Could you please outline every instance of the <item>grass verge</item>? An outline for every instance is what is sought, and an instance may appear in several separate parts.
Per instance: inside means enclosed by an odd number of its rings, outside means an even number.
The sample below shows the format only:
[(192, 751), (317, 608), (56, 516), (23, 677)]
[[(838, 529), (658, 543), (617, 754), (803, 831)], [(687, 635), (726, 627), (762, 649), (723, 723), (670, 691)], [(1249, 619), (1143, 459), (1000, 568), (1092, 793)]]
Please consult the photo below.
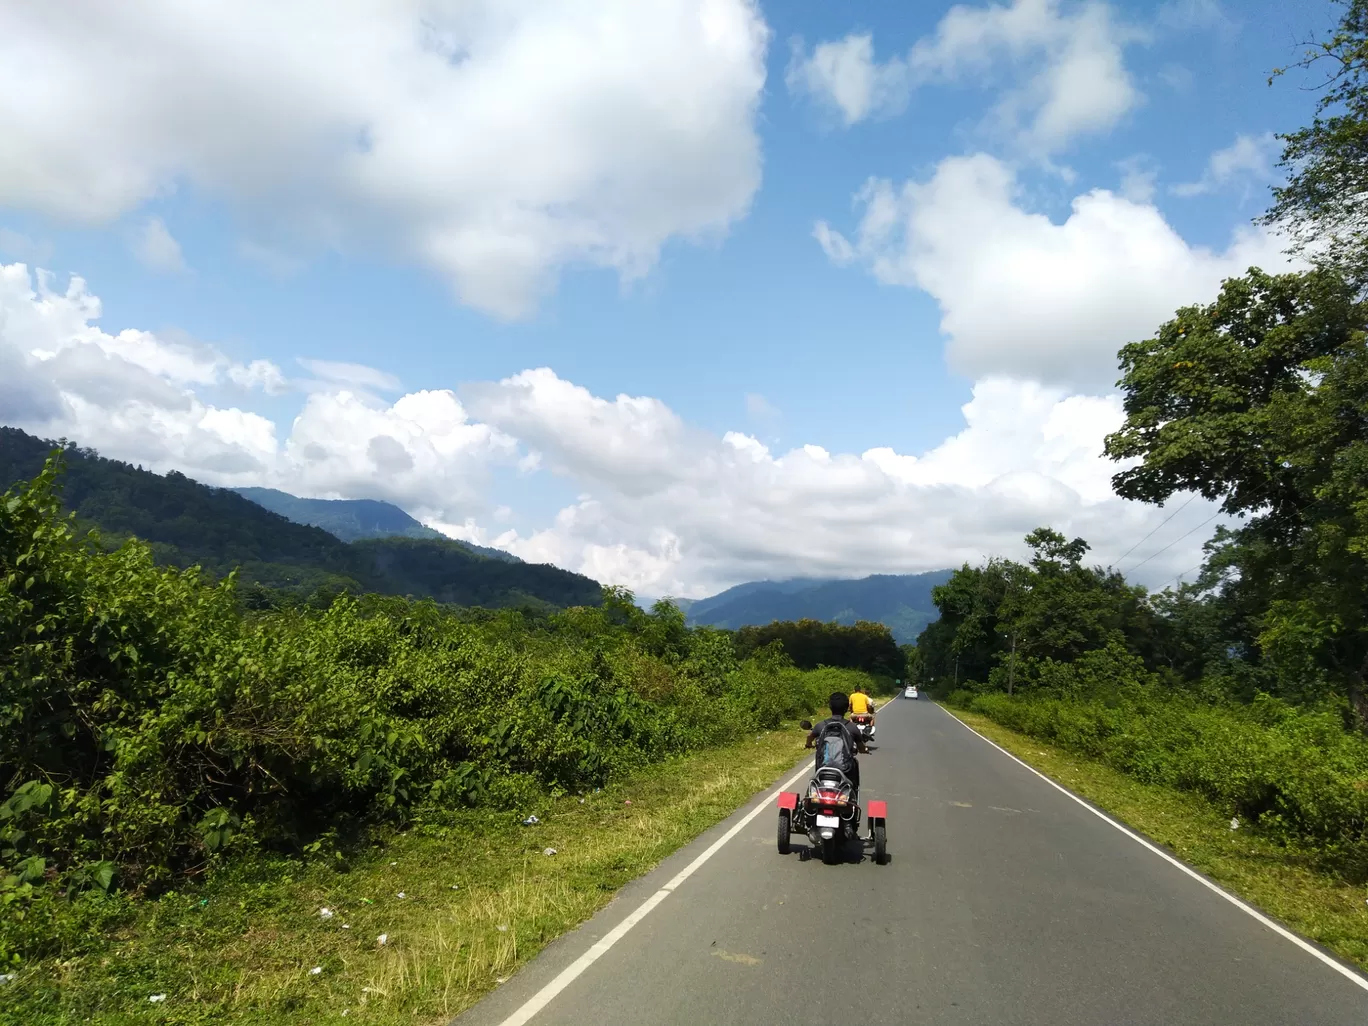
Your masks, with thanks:
[(1316, 853), (1290, 850), (1243, 828), (1231, 829), (1229, 816), (1199, 797), (1159, 785), (1141, 783), (1108, 766), (1003, 727), (980, 714), (941, 705), (946, 710), (1028, 764), (1168, 850), (1189, 865), (1302, 936), (1316, 942), (1362, 968), (1368, 970), (1368, 891), (1318, 870)]
[(312, 862), (260, 861), (224, 873), (198, 889), (139, 904), (110, 898), (72, 913), (85, 917), (69, 957), (35, 962), (0, 987), (0, 1023), (10, 1026), (189, 1024), (443, 1024), (495, 986), (553, 939), (582, 922), (608, 902), (618, 888), (718, 822), (798, 761), (803, 735), (792, 725), (739, 743), (654, 765), (598, 793), (546, 803), (535, 826), (522, 826), (519, 816), (466, 811), (380, 840), (363, 855)]

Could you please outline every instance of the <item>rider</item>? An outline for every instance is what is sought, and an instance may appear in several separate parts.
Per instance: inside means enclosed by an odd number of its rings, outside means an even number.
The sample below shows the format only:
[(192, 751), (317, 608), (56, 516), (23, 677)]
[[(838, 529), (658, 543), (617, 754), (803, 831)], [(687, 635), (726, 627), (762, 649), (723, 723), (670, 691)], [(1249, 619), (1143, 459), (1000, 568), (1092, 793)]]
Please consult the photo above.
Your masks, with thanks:
[[(835, 692), (829, 696), (829, 707), (832, 715), (827, 719), (815, 723), (810, 730), (805, 741), (805, 748), (813, 747), (818, 737), (827, 725), (833, 722), (839, 723), (846, 734), (852, 752), (867, 753), (863, 737), (844, 717), (850, 705), (850, 700), (845, 693)], [(853, 767), (849, 777), (855, 791), (858, 795), (860, 778), (859, 764), (857, 759), (852, 759)]]
[(862, 687), (857, 686), (849, 697), (850, 711), (852, 715), (863, 715), (868, 714), (872, 716), (874, 712), (874, 703), (868, 694), (864, 692)]

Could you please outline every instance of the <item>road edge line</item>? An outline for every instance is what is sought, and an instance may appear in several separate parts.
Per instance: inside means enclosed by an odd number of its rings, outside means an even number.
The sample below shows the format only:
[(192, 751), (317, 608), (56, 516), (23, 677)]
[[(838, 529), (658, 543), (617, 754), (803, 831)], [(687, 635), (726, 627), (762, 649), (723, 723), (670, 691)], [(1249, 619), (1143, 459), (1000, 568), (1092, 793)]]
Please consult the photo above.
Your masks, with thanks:
[(1227, 891), (1197, 871), (1030, 765), (975, 729), (948, 710), (940, 702), (935, 702), (936, 707), (955, 722), (1008, 757), (1117, 830), (1152, 852), (1265, 926), (1335, 971), (1363, 990), (1368, 991), (1368, 978), (1262, 913), (1242, 899)]
[(500, 1022), (499, 1026), (524, 1026), (562, 991), (619, 941), (639, 922), (760, 814), (773, 806), (779, 793), (789, 788), (812, 769), (805, 758), (803, 766), (678, 873), (643, 902), (604, 936), (511, 1014)]

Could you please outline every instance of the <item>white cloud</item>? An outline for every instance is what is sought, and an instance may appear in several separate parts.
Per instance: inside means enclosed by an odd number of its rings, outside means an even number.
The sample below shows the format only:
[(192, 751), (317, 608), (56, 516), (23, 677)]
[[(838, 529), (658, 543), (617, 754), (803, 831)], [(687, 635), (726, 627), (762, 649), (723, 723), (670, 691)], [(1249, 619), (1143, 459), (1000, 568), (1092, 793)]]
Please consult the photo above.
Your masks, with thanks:
[(1142, 205), (1151, 203), (1156, 192), (1157, 168), (1146, 158), (1137, 156), (1118, 162), (1118, 167), (1122, 174), (1119, 190), (1121, 196), (1128, 201)]
[(1261, 135), (1239, 134), (1231, 145), (1212, 153), (1202, 177), (1198, 181), (1174, 186), (1172, 192), (1182, 197), (1191, 197), (1211, 193), (1234, 184), (1239, 184), (1247, 196), (1254, 185), (1266, 185), (1274, 176), (1273, 164), (1281, 149), (1275, 134), (1268, 132)]
[(943, 160), (929, 181), (894, 183), (872, 178), (858, 196), (865, 210), (852, 242), (822, 223), (815, 232), (829, 253), (852, 254), (882, 282), (922, 289), (939, 301), (951, 368), (973, 378), (1002, 374), (1090, 389), (1109, 388), (1117, 376), (1116, 352), (1126, 343), (1147, 337), (1181, 305), (1213, 300), (1223, 279), (1244, 273), (1251, 264), (1273, 270), (1289, 267), (1282, 241), (1262, 231), (1240, 228), (1222, 253), (1187, 244), (1151, 204), (1098, 189), (1074, 198), (1068, 218), (1061, 223), (1022, 207), (1014, 170), (997, 159), (982, 154)]
[(483, 509), (482, 473), (489, 462), (516, 456), (512, 440), (485, 426), (471, 423), (453, 393), (443, 390), (412, 393), (387, 406), (355, 386), (394, 384), (391, 377), (365, 367), (314, 361), (311, 370), (334, 377), (331, 389), (312, 388), (282, 443), (275, 422), (248, 410), (216, 405), (205, 397), (226, 386), (280, 393), (289, 387), (279, 368), (266, 359), (236, 365), (210, 345), (129, 329), (111, 335), (96, 325), (102, 307), (81, 278), (73, 277), (64, 291), (57, 290), (50, 275), (16, 264), (0, 267), (0, 410), (3, 421), (47, 437), (64, 435), (97, 447), (103, 454), (141, 464), (161, 472), (174, 468), (209, 483), (228, 485), (265, 484), (307, 494), (388, 497), (412, 508)]
[(847, 125), (872, 116), (902, 111), (915, 87), (933, 82), (950, 83), (970, 80), (1001, 95), (985, 127), (1040, 159), (1067, 146), (1077, 136), (1107, 131), (1144, 100), (1124, 64), (1124, 46), (1143, 38), (1140, 32), (1117, 22), (1104, 2), (1065, 5), (1056, 0), (1014, 0), (1009, 5), (953, 6), (942, 18), (933, 34), (917, 41), (906, 56), (875, 61), (871, 35), (854, 33), (839, 41), (819, 43), (810, 54), (798, 46), (787, 77), (790, 90), (809, 94), (840, 110)]
[[(94, 325), (101, 307), (78, 278), (61, 293), (20, 265), (0, 268), (0, 405), (4, 421), (48, 437), (65, 435), (117, 458), (223, 485), (264, 484), (302, 495), (388, 499), (452, 536), (504, 547), (528, 560), (550, 562), (649, 594), (697, 596), (758, 577), (918, 571), (957, 565), (993, 553), (1021, 555), (1023, 534), (1042, 523), (1090, 540), (1099, 562), (1117, 558), (1167, 514), (1113, 497), (1108, 480), (1118, 467), (1101, 458), (1102, 438), (1122, 421), (1117, 396), (1069, 395), (1058, 389), (996, 376), (976, 382), (961, 431), (919, 456), (878, 447), (855, 455), (808, 444), (779, 453), (745, 432), (717, 435), (691, 426), (658, 399), (636, 396), (599, 397), (543, 368), (464, 388), (414, 391), (389, 404), (345, 383), (307, 390), (288, 428), (249, 410), (212, 403), (214, 391), (236, 384), (282, 385), (279, 369), (263, 360), (236, 366), (208, 346), (132, 330), (111, 334)], [(580, 496), (540, 529), (513, 530), (511, 511), (491, 501), (488, 471), (493, 464), (555, 474), (571, 482)], [(1141, 579), (1158, 584), (1198, 562), (1207, 527), (1146, 564)], [(1210, 515), (1210, 505), (1195, 501), (1130, 559), (1136, 562)]]
[(179, 243), (172, 235), (161, 218), (152, 216), (137, 231), (132, 241), (133, 254), (147, 267), (163, 273), (180, 273), (188, 269)]
[(241, 387), (249, 389), (259, 388), (267, 394), (276, 395), (288, 390), (289, 386), (280, 368), (272, 362), (264, 359), (256, 359), (245, 365), (234, 365), (227, 370), (228, 379)]
[[(963, 431), (918, 458), (881, 447), (861, 454), (834, 454), (812, 444), (777, 455), (752, 436), (733, 432), (719, 437), (689, 430), (658, 400), (624, 396), (608, 402), (543, 370), (480, 386), (470, 410), (502, 431), (543, 448), (554, 470), (585, 487), (586, 497), (561, 511), (552, 525), (529, 534), (484, 532), (466, 524), (467, 538), (508, 548), (526, 559), (553, 562), (651, 594), (701, 595), (741, 580), (770, 576), (911, 572), (956, 565), (994, 553), (1021, 554), (1024, 533), (1044, 523), (1090, 539), (1101, 562), (1117, 558), (1167, 513), (1115, 498), (1108, 483), (1118, 467), (1101, 457), (1102, 438), (1122, 422), (1118, 398), (1072, 395), (1031, 383), (989, 378), (976, 384)], [(1200, 531), (1145, 566), (1146, 580), (1160, 582), (1200, 560)], [(1173, 538), (1210, 514), (1210, 506), (1198, 500), (1175, 519)], [(1167, 527), (1153, 546), (1170, 541)]]
[(760, 179), (760, 146), (754, 126), (764, 82), (768, 32), (755, 0), (584, 0), (400, 0), (385, 4), (286, 4), (249, 0), (223, 7), (145, 0), (99, 5), (55, 0), (0, 9), (0, 205), (101, 223), (183, 186), (235, 202), (254, 255), (287, 267), (291, 250), (377, 244), (446, 275), (463, 302), (504, 317), (527, 314), (564, 266), (587, 264), (634, 276), (649, 270), (666, 240), (714, 235), (745, 214)]
[(839, 110), (845, 124), (849, 126), (873, 116), (898, 114), (907, 104), (911, 88), (907, 65), (902, 59), (895, 57), (882, 64), (874, 61), (872, 35), (866, 33), (849, 35), (842, 40), (819, 43), (809, 56), (799, 42), (795, 42), (793, 56), (786, 77), (789, 90), (796, 94), (806, 94)]
[(329, 385), (345, 385), (367, 390), (390, 392), (398, 391), (401, 387), (399, 379), (390, 374), (367, 366), (350, 363), (301, 358), (297, 362), (317, 378)]

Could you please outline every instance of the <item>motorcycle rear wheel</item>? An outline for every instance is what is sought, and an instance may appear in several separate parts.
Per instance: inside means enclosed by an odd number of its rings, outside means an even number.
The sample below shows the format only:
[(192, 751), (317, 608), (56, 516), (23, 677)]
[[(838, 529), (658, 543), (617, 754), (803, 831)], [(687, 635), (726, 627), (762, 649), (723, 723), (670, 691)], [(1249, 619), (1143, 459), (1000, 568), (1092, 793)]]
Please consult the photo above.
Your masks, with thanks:
[(822, 861), (827, 865), (835, 864), (839, 859), (839, 855), (841, 850), (842, 838), (838, 836), (822, 839)]
[(875, 824), (873, 829), (874, 841), (874, 859), (877, 865), (883, 865), (887, 863), (886, 842), (886, 829), (884, 823), (880, 822)]
[(784, 809), (779, 812), (777, 836), (777, 845), (778, 853), (782, 855), (790, 854), (791, 815), (789, 809)]

